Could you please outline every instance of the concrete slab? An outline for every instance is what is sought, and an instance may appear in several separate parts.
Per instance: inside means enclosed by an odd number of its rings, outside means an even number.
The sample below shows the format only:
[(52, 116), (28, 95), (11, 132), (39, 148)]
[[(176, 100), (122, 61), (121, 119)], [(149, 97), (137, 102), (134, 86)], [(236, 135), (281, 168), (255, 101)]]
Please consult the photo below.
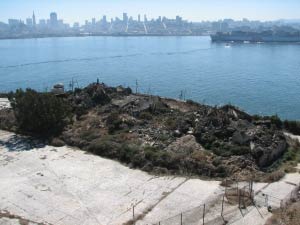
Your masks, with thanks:
[(11, 106), (9, 100), (6, 98), (0, 98), (0, 109), (6, 108), (10, 108)]
[(182, 177), (165, 176), (159, 177), (148, 174), (138, 170), (133, 170), (114, 161), (91, 155), (79, 150), (67, 147), (56, 148), (49, 146), (30, 147), (30, 142), (24, 148), (20, 137), (8, 132), (0, 131), (0, 210), (6, 210), (13, 214), (32, 221), (59, 225), (122, 224), (132, 219), (132, 206), (135, 206), (135, 216), (151, 211), (140, 224), (144, 224), (158, 218), (162, 218), (177, 214), (179, 211), (200, 205), (215, 195), (219, 188), (219, 182), (213, 181), (204, 181), (197, 179), (190, 180)]

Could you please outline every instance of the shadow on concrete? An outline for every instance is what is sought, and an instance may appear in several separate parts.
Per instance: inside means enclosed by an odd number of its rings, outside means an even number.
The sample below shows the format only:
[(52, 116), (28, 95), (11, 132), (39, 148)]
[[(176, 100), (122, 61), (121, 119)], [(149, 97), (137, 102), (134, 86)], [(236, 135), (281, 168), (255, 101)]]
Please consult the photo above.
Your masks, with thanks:
[(9, 138), (10, 139), (3, 141), (4, 140), (0, 140), (0, 146), (3, 146), (9, 150), (7, 151), (28, 151), (33, 149), (34, 148), (41, 148), (45, 147), (45, 144), (40, 140), (34, 139), (36, 138), (17, 136), (19, 135), (14, 135)]

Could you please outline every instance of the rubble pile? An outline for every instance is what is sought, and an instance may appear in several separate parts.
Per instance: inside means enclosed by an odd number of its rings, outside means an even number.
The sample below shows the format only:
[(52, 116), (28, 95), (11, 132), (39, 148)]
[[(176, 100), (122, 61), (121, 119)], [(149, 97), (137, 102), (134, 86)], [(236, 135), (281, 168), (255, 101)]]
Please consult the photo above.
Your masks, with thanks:
[(82, 89), (76, 89), (72, 92), (66, 93), (65, 97), (71, 104), (74, 114), (73, 122), (68, 126), (60, 136), (55, 138), (56, 142), (76, 146), (99, 155), (119, 160), (131, 166), (140, 168), (149, 171), (222, 177), (243, 173), (248, 174), (261, 171), (275, 162), (286, 150), (288, 146), (282, 130), (269, 120), (249, 115), (235, 107), (228, 105), (221, 107), (214, 107), (203, 105), (190, 101), (182, 101), (141, 94), (133, 94), (130, 88), (125, 88), (121, 86), (115, 88), (109, 87), (102, 83), (94, 83)]

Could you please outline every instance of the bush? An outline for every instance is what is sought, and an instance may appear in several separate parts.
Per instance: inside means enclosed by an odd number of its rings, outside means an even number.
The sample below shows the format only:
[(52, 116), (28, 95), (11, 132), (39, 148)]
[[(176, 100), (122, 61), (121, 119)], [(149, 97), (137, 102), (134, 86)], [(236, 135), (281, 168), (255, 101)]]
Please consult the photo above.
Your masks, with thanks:
[(276, 115), (274, 115), (270, 117), (271, 123), (275, 125), (276, 127), (280, 129), (280, 127), (281, 129), (283, 124), (280, 118)]
[(177, 129), (177, 125), (176, 118), (170, 117), (168, 117), (165, 122), (166, 123), (164, 123), (166, 127), (170, 130), (175, 130)]
[(120, 152), (119, 157), (120, 161), (127, 163), (131, 163), (135, 155), (136, 155), (139, 153), (139, 149), (138, 146), (134, 145), (131, 145), (123, 144), (120, 149)]
[(266, 178), (266, 182), (272, 182), (270, 183), (278, 181), (285, 176), (285, 173), (283, 171), (279, 170), (277, 171), (275, 171), (269, 174), (268, 175)]
[(187, 98), (186, 103), (193, 106), (200, 106), (200, 104), (199, 103), (194, 101), (190, 99), (188, 99)]
[(15, 132), (16, 125), (16, 121), (15, 116), (12, 110), (10, 109), (3, 109), (1, 110), (0, 111), (0, 129), (6, 130), (10, 131)]
[(289, 121), (285, 120), (283, 124), (285, 129), (290, 132), (296, 135), (300, 135), (300, 121)]
[(119, 118), (119, 114), (116, 112), (112, 112), (107, 118), (106, 123), (109, 130), (109, 133), (113, 133), (115, 131), (120, 129), (120, 125), (122, 124), (122, 120)]
[(88, 148), (88, 151), (100, 156), (119, 160), (122, 162), (128, 163), (133, 163), (133, 167), (138, 165), (140, 166), (144, 163), (143, 158), (141, 158), (140, 150), (138, 146), (134, 144), (127, 144), (126, 142), (120, 143), (116, 142), (116, 137), (114, 136), (107, 136), (103, 138), (99, 138), (91, 142), (91, 143)]
[(22, 132), (33, 134), (38, 136), (49, 137), (59, 135), (70, 120), (71, 116), (71, 107), (62, 99), (50, 93), (39, 93), (31, 89), (26, 89), (26, 91), (19, 89), (13, 95), (10, 99), (12, 107), (13, 108), (19, 130)]
[(152, 114), (149, 112), (148, 112), (144, 111), (146, 112), (141, 112), (139, 116), (140, 119), (147, 120), (151, 120), (152, 118)]
[(230, 150), (233, 155), (244, 155), (249, 153), (250, 152), (250, 148), (247, 146), (232, 146), (232, 148)]
[(92, 152), (94, 154), (105, 157), (112, 158), (116, 158), (118, 157), (121, 146), (121, 144), (117, 143), (112, 140), (108, 138), (99, 138), (92, 141), (88, 148), (88, 151)]
[(173, 157), (171, 153), (164, 151), (161, 150), (154, 147), (148, 146), (147, 145), (144, 149), (145, 157), (146, 160), (150, 161), (152, 165), (156, 167), (160, 167), (172, 170), (174, 169), (178, 169), (179, 160), (177, 160)]

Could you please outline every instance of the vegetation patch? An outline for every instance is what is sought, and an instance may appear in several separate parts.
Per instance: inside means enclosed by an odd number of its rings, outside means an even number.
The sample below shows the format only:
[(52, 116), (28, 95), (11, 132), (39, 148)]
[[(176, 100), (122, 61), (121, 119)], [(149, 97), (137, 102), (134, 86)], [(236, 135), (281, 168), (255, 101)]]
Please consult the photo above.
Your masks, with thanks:
[(12, 95), (10, 99), (12, 108), (13, 108), (18, 128), (22, 133), (32, 134), (36, 136), (46, 137), (50, 137), (58, 135), (62, 132), (65, 126), (70, 122), (71, 116), (71, 109), (68, 103), (64, 99), (56, 97), (56, 96), (50, 93), (39, 93), (31, 89), (27, 89), (24, 91), (19, 89)]
[(186, 102), (139, 94), (133, 94), (129, 88), (117, 87), (109, 87), (102, 83), (96, 82), (82, 89), (78, 89), (58, 96), (51, 93), (40, 93), (30, 89), (24, 90), (18, 90), (14, 93), (9, 93), (12, 109), (0, 110), (0, 128), (45, 138), (54, 146), (61, 146), (65, 144), (77, 147), (97, 155), (117, 160), (132, 167), (139, 168), (149, 172), (204, 176), (211, 177), (225, 177), (243, 174), (251, 176), (256, 173), (260, 174), (266, 172), (281, 171), (269, 174), (268, 180), (275, 180), (280, 178), (283, 172), (292, 171), (292, 165), (299, 161), (299, 146), (288, 144), (283, 132), (284, 129), (294, 133), (298, 132), (299, 123), (295, 121), (286, 121), (282, 122), (278, 116), (252, 116), (231, 105), (226, 105), (222, 107), (213, 107), (197, 103), (189, 100)]

